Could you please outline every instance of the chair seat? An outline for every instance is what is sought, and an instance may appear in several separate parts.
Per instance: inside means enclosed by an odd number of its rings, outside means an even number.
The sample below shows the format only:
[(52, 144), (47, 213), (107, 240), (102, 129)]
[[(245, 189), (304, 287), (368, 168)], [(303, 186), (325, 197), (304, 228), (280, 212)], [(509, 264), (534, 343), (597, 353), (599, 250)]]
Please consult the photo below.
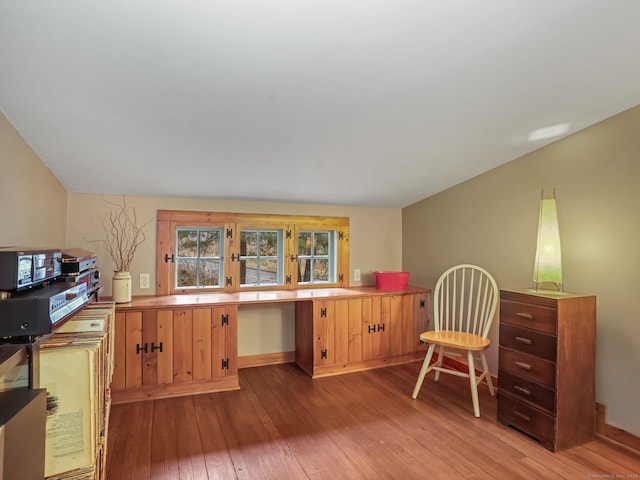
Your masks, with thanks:
[(420, 339), (424, 342), (438, 345), (450, 348), (456, 348), (474, 351), (480, 351), (486, 349), (490, 344), (490, 339), (476, 335), (457, 331), (445, 331), (430, 331), (424, 332), (420, 335)]

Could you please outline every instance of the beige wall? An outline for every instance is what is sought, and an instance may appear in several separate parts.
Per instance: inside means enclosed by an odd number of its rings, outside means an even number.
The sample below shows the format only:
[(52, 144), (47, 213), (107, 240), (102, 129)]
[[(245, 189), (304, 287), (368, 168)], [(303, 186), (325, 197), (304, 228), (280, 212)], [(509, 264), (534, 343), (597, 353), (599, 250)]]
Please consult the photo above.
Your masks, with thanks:
[[(401, 209), (388, 209), (258, 202), (248, 202), (221, 200), (148, 197), (126, 197), (128, 204), (136, 208), (138, 218), (142, 221), (155, 216), (157, 209), (163, 209), (255, 213), (332, 216), (350, 217), (350, 262), (351, 272), (356, 268), (362, 271), (362, 282), (350, 282), (354, 285), (374, 283), (370, 271), (379, 270), (400, 270), (402, 263), (401, 241), (402, 219)], [(258, 308), (242, 308), (239, 313), (239, 352), (241, 356), (294, 350), (293, 327), (293, 310), (289, 304), (280, 307)], [(105, 295), (110, 295), (113, 265), (100, 240), (105, 237), (100, 219), (110, 208), (107, 202), (120, 202), (121, 197), (80, 194), (70, 193), (69, 198), (69, 225), (67, 233), (69, 245), (95, 251), (98, 255)], [(139, 273), (151, 273), (151, 284), (155, 285), (156, 234), (154, 221), (146, 230), (147, 240), (139, 249), (132, 265), (133, 295), (154, 294), (156, 289), (139, 290)]]
[(65, 245), (66, 232), (67, 192), (57, 179), (25, 142), (20, 135), (0, 111), (0, 205), (2, 209), (0, 216), (0, 246), (11, 246), (61, 248)]
[[(634, 280), (640, 266), (640, 105), (564, 139), (422, 201), (403, 209), (403, 266), (411, 273), (414, 284), (432, 288), (440, 273), (448, 266), (463, 262), (477, 263), (492, 272), (500, 288), (530, 288), (532, 282), (539, 204), (541, 190), (557, 192), (565, 290), (598, 295), (596, 397), (607, 406), (607, 422), (635, 434), (640, 435), (640, 416), (636, 407), (640, 393), (640, 314), (636, 304), (638, 287)], [(491, 336), (494, 346), (490, 360), (491, 372), (497, 372), (497, 321), (493, 326)]]

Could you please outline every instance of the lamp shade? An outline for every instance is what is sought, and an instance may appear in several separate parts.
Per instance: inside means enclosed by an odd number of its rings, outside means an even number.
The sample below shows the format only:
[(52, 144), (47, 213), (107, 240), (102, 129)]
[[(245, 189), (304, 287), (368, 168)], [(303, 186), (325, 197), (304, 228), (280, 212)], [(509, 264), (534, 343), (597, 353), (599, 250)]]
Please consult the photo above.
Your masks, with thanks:
[(536, 289), (540, 289), (542, 284), (547, 283), (553, 284), (559, 291), (563, 291), (561, 249), (558, 220), (557, 206), (554, 193), (554, 198), (548, 199), (542, 198), (540, 206), (537, 245), (534, 269), (534, 285)]

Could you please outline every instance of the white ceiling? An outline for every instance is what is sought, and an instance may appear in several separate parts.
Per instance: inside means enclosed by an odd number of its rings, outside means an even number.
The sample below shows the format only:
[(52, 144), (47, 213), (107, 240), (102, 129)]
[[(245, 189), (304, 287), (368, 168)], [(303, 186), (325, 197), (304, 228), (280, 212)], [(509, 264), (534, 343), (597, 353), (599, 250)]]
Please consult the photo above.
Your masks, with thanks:
[(640, 103), (640, 0), (203, 0), (0, 0), (0, 110), (70, 192), (163, 196), (202, 197), (384, 207), (404, 207), (540, 147), (552, 140), (527, 142), (529, 131), (555, 123), (571, 123), (569, 134)]

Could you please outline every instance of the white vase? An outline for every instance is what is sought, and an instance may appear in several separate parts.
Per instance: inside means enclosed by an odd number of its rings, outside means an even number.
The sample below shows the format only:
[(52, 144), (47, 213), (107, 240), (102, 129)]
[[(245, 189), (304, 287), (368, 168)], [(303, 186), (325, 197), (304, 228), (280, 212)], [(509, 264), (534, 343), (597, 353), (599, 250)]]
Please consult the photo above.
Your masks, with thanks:
[(115, 271), (112, 281), (112, 298), (115, 303), (127, 303), (131, 301), (132, 289), (130, 272), (126, 271)]

